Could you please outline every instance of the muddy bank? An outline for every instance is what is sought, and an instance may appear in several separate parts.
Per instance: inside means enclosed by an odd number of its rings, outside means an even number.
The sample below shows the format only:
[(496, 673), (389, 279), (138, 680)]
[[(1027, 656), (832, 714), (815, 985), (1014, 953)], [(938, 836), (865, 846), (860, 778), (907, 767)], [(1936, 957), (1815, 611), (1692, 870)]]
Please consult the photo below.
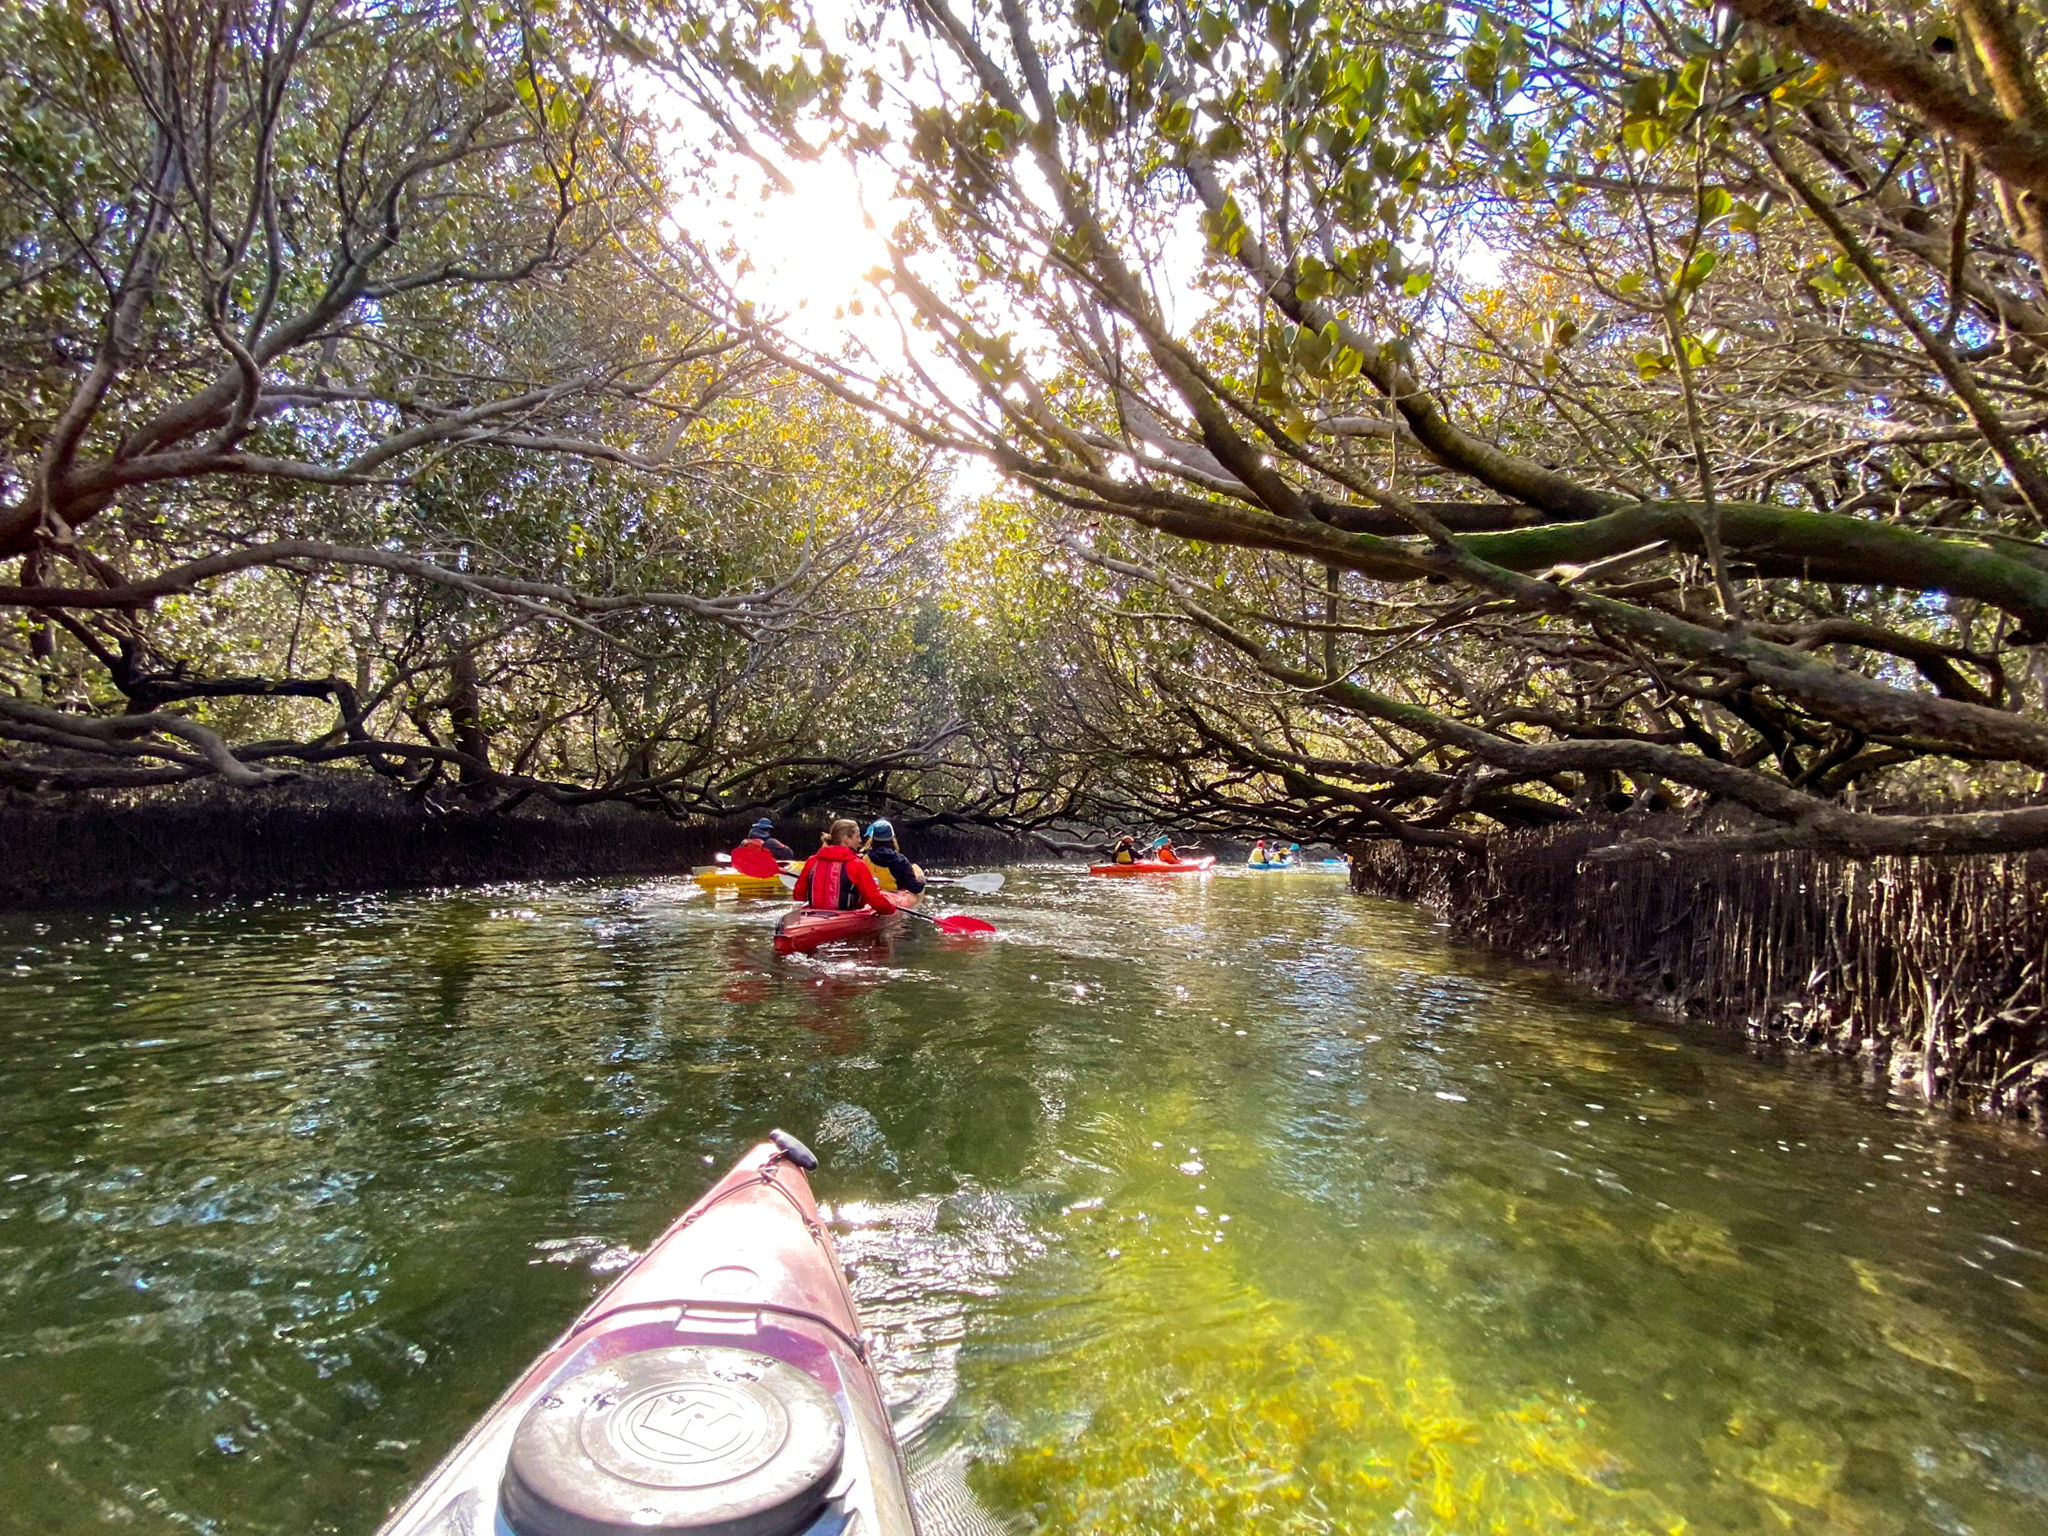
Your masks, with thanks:
[[(484, 883), (501, 880), (682, 873), (743, 837), (750, 814), (712, 823), (679, 823), (613, 804), (571, 809), (536, 806), (499, 814), (424, 802), (378, 783), (339, 782), (294, 785), (284, 793), (252, 794), (216, 789), (49, 804), (22, 798), (0, 803), (0, 908), (127, 902), (172, 897), (208, 898)], [(913, 853), (925, 862), (1006, 862), (1045, 856), (1041, 848), (975, 829), (916, 829), (905, 821), (903, 832)], [(782, 834), (799, 850), (816, 846), (824, 817), (782, 822)]]
[(1849, 861), (1806, 853), (1740, 854), (1593, 864), (1583, 861), (1588, 847), (1613, 841), (1613, 828), (1574, 828), (1505, 838), (1478, 856), (1381, 842), (1356, 851), (1351, 882), (1359, 891), (1419, 902), (1443, 916), (1457, 938), (1560, 967), (1576, 981), (1613, 998), (1746, 1031), (1750, 1035), (1866, 1062), (1935, 1101), (2040, 1121), (2048, 1109), (2048, 857), (2030, 856)]

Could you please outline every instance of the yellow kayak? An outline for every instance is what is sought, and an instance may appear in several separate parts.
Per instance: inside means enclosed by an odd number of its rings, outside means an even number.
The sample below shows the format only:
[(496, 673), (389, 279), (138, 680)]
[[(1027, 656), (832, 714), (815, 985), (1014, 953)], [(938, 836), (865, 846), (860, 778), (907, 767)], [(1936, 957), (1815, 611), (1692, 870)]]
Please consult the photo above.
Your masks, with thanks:
[(780, 879), (748, 876), (724, 867), (713, 866), (694, 871), (696, 883), (714, 896), (730, 896), (742, 898), (762, 898), (787, 899), (789, 887)]
[[(693, 871), (696, 883), (714, 896), (723, 895), (743, 897), (784, 899), (788, 896), (790, 887), (781, 880), (745, 875), (725, 866), (705, 866)], [(886, 893), (897, 890), (896, 882), (889, 871), (879, 866), (870, 864), (879, 885)]]

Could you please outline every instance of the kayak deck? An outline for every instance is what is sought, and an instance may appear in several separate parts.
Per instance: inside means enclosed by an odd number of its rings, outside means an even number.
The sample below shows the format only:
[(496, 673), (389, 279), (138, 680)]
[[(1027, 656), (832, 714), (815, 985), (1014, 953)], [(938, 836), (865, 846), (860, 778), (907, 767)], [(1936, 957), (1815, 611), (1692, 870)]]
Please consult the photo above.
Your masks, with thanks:
[(787, 899), (790, 886), (781, 879), (745, 875), (728, 869), (713, 868), (695, 872), (694, 879), (700, 887), (715, 896), (726, 895), (744, 898), (762, 898)]
[(839, 1260), (802, 1170), (816, 1159), (779, 1131), (742, 1158), (550, 1346), (382, 1527), (378, 1536), (462, 1536), (508, 1530), (515, 1536), (626, 1536), (634, 1531), (694, 1536), (782, 1536), (855, 1530), (880, 1536), (916, 1536), (904, 1474)]
[(918, 897), (903, 893), (884, 893), (896, 908), (895, 912), (884, 914), (870, 907), (842, 911), (801, 908), (791, 911), (778, 921), (773, 946), (780, 954), (807, 953), (825, 944), (873, 937), (900, 924), (902, 912), (916, 905)]

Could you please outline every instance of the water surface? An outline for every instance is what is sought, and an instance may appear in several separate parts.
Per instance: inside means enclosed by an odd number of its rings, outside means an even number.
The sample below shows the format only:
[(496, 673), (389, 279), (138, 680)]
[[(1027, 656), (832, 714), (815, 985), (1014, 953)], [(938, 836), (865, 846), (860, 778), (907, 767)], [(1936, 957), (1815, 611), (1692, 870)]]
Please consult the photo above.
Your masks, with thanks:
[(1002, 926), (994, 943), (911, 936), (890, 949), (791, 962), (770, 953), (767, 908), (711, 904), (684, 882), (550, 884), (467, 892), (0, 918), (0, 1531), (367, 1532), (532, 1355), (743, 1146), (777, 1123), (813, 1140), (899, 1422), (1021, 1532), (2040, 1533), (2048, 1523), (2048, 1207), (2036, 1142), (1891, 1106), (1879, 1090), (1577, 1001), (1539, 976), (1450, 948), (1416, 911), (1352, 897), (1335, 877), (1245, 875), (1114, 882), (1043, 869), (973, 907)]

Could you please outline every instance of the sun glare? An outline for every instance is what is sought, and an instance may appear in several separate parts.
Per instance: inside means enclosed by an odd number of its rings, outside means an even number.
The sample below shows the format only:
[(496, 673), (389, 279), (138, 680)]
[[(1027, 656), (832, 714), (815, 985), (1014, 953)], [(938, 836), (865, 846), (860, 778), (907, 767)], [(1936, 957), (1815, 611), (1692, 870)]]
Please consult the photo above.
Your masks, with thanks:
[(794, 190), (782, 191), (762, 181), (719, 209), (738, 256), (731, 275), (736, 290), (767, 314), (783, 318), (782, 329), (807, 345), (831, 352), (845, 339), (857, 339), (887, 353), (896, 350), (897, 331), (883, 313), (870, 274), (889, 262), (887, 244), (876, 225), (890, 218), (886, 192), (876, 196), (864, 188), (858, 171), (839, 159), (784, 166)]

